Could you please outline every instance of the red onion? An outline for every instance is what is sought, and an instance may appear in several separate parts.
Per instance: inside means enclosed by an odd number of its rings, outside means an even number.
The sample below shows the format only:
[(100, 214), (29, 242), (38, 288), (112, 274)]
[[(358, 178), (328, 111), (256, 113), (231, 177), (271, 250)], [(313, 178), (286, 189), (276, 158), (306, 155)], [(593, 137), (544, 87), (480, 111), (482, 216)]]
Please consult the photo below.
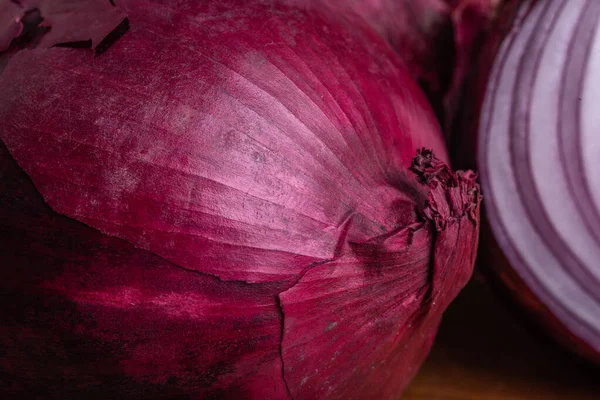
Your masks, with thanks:
[[(257, 0), (164, 1), (134, 0), (119, 3), (124, 13), (92, 0), (83, 2), (37, 2), (43, 21), (46, 4), (57, 7), (48, 32), (25, 50), (15, 50), (0, 77), (0, 265), (4, 308), (0, 311), (1, 373), (8, 383), (0, 391), (8, 398), (212, 398), (395, 399), (415, 374), (433, 340), (441, 314), (471, 275), (478, 235), (479, 191), (471, 172), (450, 173), (438, 124), (422, 93), (402, 63), (377, 34), (365, 27), (327, 19), (327, 13)], [(92, 18), (99, 19), (95, 29), (79, 28)], [(119, 31), (126, 13), (130, 31)]]
[[(600, 359), (600, 181), (598, 177), (598, 145), (596, 101), (599, 86), (600, 42), (598, 23), (600, 16), (600, 2), (575, 0), (568, 1), (553, 0), (542, 2), (525, 1), (515, 15), (513, 27), (504, 40), (495, 60), (487, 88), (480, 121), (478, 143), (478, 163), (487, 200), (486, 209), (491, 228), (511, 267), (497, 262), (495, 268), (554, 335), (591, 358)], [(482, 262), (495, 262), (491, 258)]]

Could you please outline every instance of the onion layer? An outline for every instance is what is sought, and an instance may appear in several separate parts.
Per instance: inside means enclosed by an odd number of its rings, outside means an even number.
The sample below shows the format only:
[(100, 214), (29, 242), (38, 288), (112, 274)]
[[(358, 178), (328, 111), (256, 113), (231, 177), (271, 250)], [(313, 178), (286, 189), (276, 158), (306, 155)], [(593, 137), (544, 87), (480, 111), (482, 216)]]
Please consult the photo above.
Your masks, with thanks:
[[(486, 208), (492, 230), (512, 267), (536, 300), (532, 307), (539, 309), (544, 321), (557, 336), (591, 358), (600, 359), (600, 182), (597, 175), (600, 144), (597, 131), (600, 123), (596, 109), (600, 87), (598, 68), (600, 64), (599, 3), (595, 1), (573, 0), (569, 1), (554, 0), (543, 2), (524, 2), (516, 22), (504, 41), (495, 62), (487, 89), (479, 130), (479, 167), (487, 200)], [(515, 277), (499, 268), (501, 275)], [(557, 328), (557, 320), (564, 326)]]

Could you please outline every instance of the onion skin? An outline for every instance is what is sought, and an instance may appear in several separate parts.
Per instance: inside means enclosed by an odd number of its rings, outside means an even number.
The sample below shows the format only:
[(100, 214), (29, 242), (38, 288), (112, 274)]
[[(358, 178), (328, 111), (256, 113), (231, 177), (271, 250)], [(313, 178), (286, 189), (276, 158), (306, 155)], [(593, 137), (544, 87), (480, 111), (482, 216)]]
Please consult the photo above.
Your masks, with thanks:
[(45, 17), (42, 26), (51, 26), (52, 28), (42, 37), (37, 45), (41, 47), (48, 48), (58, 43), (70, 43), (89, 39), (93, 48), (97, 47), (103, 39), (126, 17), (119, 8), (111, 6), (109, 1), (73, 0), (50, 1), (46, 0), (23, 0), (13, 1), (4, 1), (0, 9), (1, 20), (4, 31), (0, 32), (0, 52), (8, 49), (12, 40), (22, 33), (23, 29), (21, 18), (30, 10), (37, 9)]
[[(328, 20), (325, 12), (301, 10), (278, 2), (227, 0), (197, 2), (134, 0), (119, 2), (119, 19), (105, 23), (118, 28), (127, 16), (130, 29), (99, 56), (98, 48), (112, 32), (87, 32), (69, 38), (68, 46), (95, 38), (88, 49), (63, 47), (60, 37), (45, 37), (35, 48), (14, 52), (0, 76), (0, 279), (5, 305), (0, 312), (0, 340), (6, 351), (0, 355), (1, 394), (8, 398), (212, 398), (301, 399), (397, 398), (416, 373), (432, 343), (442, 312), (471, 276), (477, 243), (480, 194), (472, 172), (450, 173), (439, 127), (425, 97), (401, 62), (372, 29)], [(99, 11), (83, 2), (72, 16), (93, 15)]]
[(22, 33), (23, 28), (21, 23), (17, 22), (24, 14), (24, 10), (16, 3), (9, 1), (0, 3), (0, 52), (7, 50), (10, 46), (11, 41)]
[[(595, 240), (597, 229), (593, 227), (598, 216), (586, 187), (582, 157), (574, 148), (585, 148), (578, 127), (570, 123), (586, 118), (576, 105), (582, 102), (583, 86), (572, 85), (573, 79), (586, 74), (574, 71), (587, 65), (588, 59), (581, 56), (589, 44), (589, 37), (596, 27), (585, 20), (578, 24), (573, 23), (571, 14), (580, 12), (583, 2), (571, 2), (566, 8), (556, 1), (541, 2), (525, 1), (507, 5), (479, 61), (478, 68), (470, 85), (470, 99), (462, 108), (461, 125), (464, 134), (457, 135), (454, 155), (460, 168), (478, 165), (486, 198), (486, 221), (484, 225), (479, 263), (496, 279), (502, 282), (506, 290), (532, 318), (558, 341), (583, 356), (596, 362), (600, 361), (600, 332), (594, 320), (600, 320), (596, 263), (588, 256), (598, 252)], [(599, 13), (593, 8), (580, 14), (592, 18)], [(584, 250), (575, 242), (586, 244)], [(547, 179), (541, 176), (549, 170)]]

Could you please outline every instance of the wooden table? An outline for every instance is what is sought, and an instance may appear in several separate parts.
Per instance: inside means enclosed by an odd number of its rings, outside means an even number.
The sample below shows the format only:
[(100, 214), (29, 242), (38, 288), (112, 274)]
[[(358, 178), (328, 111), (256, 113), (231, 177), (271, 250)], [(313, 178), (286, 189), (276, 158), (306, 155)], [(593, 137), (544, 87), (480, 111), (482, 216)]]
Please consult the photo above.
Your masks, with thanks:
[(434, 348), (419, 374), (404, 396), (403, 400), (545, 400), (564, 399), (583, 400), (600, 400), (600, 367), (589, 365), (564, 351), (538, 332), (524, 327), (520, 318), (511, 313), (511, 308), (497, 297), (481, 278), (476, 278), (464, 290), (446, 313)]

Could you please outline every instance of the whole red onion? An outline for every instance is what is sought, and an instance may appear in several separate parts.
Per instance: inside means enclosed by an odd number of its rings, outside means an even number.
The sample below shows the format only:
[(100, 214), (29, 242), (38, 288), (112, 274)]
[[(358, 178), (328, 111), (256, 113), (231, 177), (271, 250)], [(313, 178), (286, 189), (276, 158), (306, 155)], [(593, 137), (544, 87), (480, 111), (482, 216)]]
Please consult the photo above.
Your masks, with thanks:
[[(1, 375), (6, 383), (0, 391), (8, 398), (213, 398), (302, 399), (397, 398), (418, 369), (433, 340), (441, 314), (471, 275), (478, 233), (479, 191), (471, 172), (450, 173), (439, 127), (424, 97), (408, 71), (378, 35), (367, 26), (331, 19), (328, 12), (308, 11), (277, 2), (231, 0), (189, 1), (130, 0), (119, 3), (122, 11), (105, 1), (35, 1), (46, 30), (36, 32), (26, 44), (14, 29), (0, 80), (0, 282), (4, 303), (0, 313)], [(31, 11), (23, 0), (19, 18)]]

